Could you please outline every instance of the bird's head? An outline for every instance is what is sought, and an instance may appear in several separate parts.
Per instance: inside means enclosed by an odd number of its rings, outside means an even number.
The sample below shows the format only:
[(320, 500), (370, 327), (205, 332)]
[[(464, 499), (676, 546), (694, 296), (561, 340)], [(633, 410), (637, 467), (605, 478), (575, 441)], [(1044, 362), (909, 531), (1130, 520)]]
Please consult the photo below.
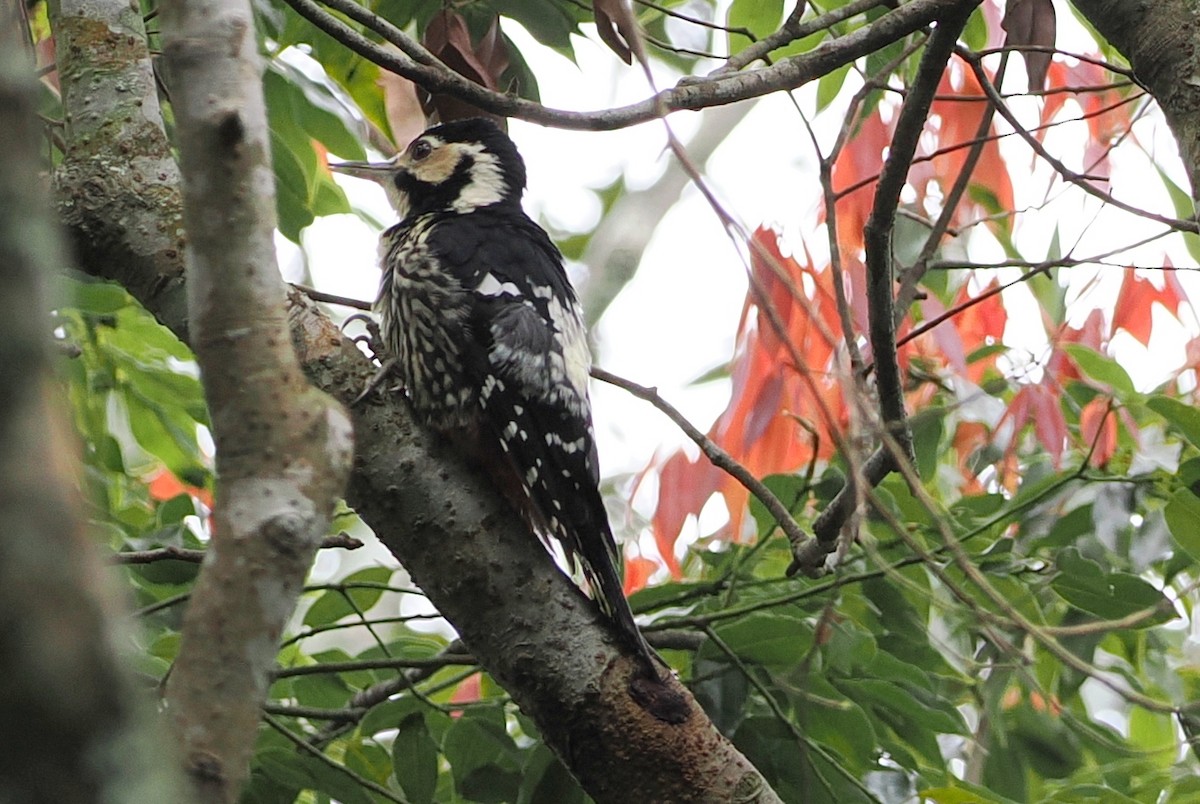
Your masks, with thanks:
[(350, 162), (330, 165), (331, 169), (349, 175), (376, 181), (382, 186), (401, 219), (414, 215), (438, 211), (469, 212), (477, 208), (506, 203), (518, 204), (525, 187), (526, 173), (524, 163), (512, 140), (491, 121), (482, 117), (453, 121), (430, 128), (414, 139), (402, 153), (384, 163)]

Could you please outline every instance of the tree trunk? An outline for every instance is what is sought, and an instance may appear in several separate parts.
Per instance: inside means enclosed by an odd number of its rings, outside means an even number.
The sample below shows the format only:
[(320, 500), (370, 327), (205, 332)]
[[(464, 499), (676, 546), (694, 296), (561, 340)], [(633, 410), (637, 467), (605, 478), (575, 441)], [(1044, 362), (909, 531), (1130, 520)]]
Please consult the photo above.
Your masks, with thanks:
[(124, 801), (185, 801), (169, 744), (115, 646), (128, 640), (120, 625), (127, 616), (85, 526), (78, 490), (78, 452), (51, 368), (48, 279), (66, 263), (66, 254), (49, 206), (43, 180), (38, 174), (40, 135), (36, 122), (37, 92), (21, 31), (18, 2), (0, 4), (0, 282), (0, 537), (0, 801), (66, 804)]

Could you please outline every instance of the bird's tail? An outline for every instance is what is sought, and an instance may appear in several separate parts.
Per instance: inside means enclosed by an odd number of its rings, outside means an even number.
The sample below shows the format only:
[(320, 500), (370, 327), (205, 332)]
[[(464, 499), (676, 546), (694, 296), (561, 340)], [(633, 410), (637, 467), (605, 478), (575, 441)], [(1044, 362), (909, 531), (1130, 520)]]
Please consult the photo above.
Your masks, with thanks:
[[(628, 601), (624, 594), (623, 583), (617, 568), (618, 562), (614, 539), (605, 521), (597, 525), (602, 532), (589, 539), (574, 538), (569, 540), (582, 564), (585, 576), (592, 588), (592, 596), (604, 616), (612, 622), (622, 640), (637, 656), (641, 670), (647, 678), (660, 679), (660, 667), (667, 667), (666, 663), (648, 643), (636, 623)], [(591, 544), (594, 549), (586, 549)]]

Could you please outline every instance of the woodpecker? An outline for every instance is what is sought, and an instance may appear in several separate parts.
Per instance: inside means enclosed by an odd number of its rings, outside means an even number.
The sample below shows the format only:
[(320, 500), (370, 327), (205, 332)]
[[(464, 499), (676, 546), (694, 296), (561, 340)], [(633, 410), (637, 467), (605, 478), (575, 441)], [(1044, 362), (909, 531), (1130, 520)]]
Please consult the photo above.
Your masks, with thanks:
[(599, 489), (599, 473), (588, 390), (590, 356), (579, 306), (564, 269), (562, 256), (545, 231), (525, 214), (520, 203), (527, 182), (524, 162), (512, 140), (488, 119), (450, 121), (426, 130), (395, 158), (383, 163), (343, 163), (330, 166), (345, 174), (379, 182), (400, 219), (383, 233), (379, 247), (382, 278), (374, 308), (379, 317), (384, 357), (392, 361), (417, 416), (459, 444), (484, 443), (513, 482), (496, 477), (497, 487), (520, 496), (515, 502), (537, 536), (558, 538), (570, 560), (579, 562), (598, 606), (637, 657), (642, 678), (658, 680), (658, 659), (638, 629), (622, 589), (616, 548)]

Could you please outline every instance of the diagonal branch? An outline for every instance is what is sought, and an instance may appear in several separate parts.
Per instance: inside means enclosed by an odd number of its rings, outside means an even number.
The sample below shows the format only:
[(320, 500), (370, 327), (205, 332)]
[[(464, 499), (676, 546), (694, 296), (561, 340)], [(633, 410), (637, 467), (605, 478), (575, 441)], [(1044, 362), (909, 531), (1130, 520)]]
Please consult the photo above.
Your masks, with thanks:
[(911, 435), (908, 429), (897, 352), (894, 318), (892, 235), (900, 194), (907, 180), (907, 174), (937, 88), (949, 57), (970, 13), (977, 3), (973, 2), (940, 19), (925, 48), (915, 79), (906, 96), (877, 186), (871, 213), (867, 221), (864, 234), (867, 273), (866, 290), (869, 307), (869, 332), (876, 375), (881, 417), (885, 430), (893, 436), (900, 448), (896, 459), (912, 459)]

